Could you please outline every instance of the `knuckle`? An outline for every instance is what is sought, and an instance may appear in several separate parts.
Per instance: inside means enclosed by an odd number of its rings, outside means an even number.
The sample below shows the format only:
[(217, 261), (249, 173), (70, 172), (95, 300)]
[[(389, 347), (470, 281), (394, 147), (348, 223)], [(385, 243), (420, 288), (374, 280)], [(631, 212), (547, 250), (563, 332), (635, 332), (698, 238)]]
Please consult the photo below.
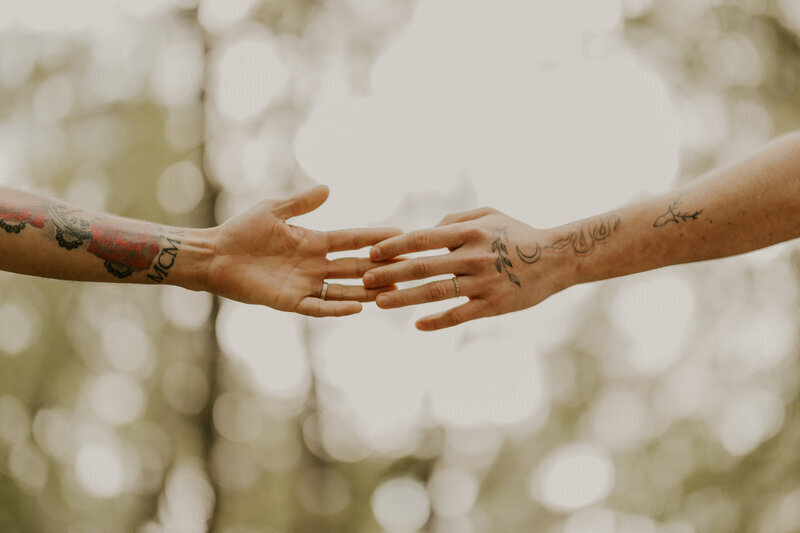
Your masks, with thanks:
[(421, 249), (425, 249), (429, 240), (426, 234), (422, 232), (416, 232), (412, 234), (412, 245), (416, 248)]
[(500, 305), (503, 299), (502, 296), (493, 291), (483, 296), (484, 301), (491, 307), (494, 308)]
[(446, 291), (442, 283), (433, 283), (429, 285), (429, 292), (431, 297), (435, 300), (440, 300), (446, 298)]
[(414, 277), (420, 278), (427, 277), (430, 270), (430, 266), (428, 261), (424, 260), (414, 260), (411, 264), (411, 272)]
[(478, 241), (483, 240), (486, 235), (486, 233), (484, 229), (478, 226), (472, 226), (464, 230), (464, 236), (466, 240), (473, 241)]
[(473, 267), (479, 267), (485, 265), (488, 261), (493, 260), (493, 257), (490, 259), (489, 255), (482, 253), (467, 256), (464, 260), (467, 265)]
[(466, 318), (463, 313), (460, 309), (454, 309), (446, 314), (446, 319), (449, 324), (454, 325), (460, 324), (464, 322)]

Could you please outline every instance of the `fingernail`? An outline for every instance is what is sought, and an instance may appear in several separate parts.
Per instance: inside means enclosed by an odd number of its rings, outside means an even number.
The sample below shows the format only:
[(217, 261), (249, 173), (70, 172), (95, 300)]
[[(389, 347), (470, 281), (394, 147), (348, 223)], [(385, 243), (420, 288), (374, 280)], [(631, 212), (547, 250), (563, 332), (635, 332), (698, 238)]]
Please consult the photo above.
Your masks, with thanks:
[(370, 255), (371, 259), (378, 259), (380, 256), (380, 249), (377, 247), (373, 246), (370, 251)]
[(389, 297), (383, 294), (381, 294), (377, 296), (376, 301), (377, 305), (381, 307), (388, 305), (389, 301)]
[(363, 282), (365, 286), (370, 286), (375, 282), (375, 278), (374, 274), (368, 273), (363, 276)]

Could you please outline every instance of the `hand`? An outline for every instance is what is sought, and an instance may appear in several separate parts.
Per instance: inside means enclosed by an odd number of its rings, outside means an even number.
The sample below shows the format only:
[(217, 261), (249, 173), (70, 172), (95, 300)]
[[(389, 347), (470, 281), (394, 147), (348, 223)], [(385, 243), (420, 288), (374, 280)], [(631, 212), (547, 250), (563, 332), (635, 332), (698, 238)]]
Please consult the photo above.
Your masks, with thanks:
[(491, 208), (480, 209), (449, 215), (436, 227), (395, 236), (377, 244), (371, 250), (370, 258), (376, 262), (386, 261), (403, 254), (447, 247), (451, 253), (405, 260), (371, 269), (363, 277), (365, 287), (378, 288), (398, 282), (421, 279), (436, 275), (453, 274), (455, 279), (436, 281), (412, 288), (382, 293), (376, 299), (380, 308), (394, 308), (441, 300), (460, 296), (469, 298), (469, 302), (440, 313), (422, 318), (415, 325), (422, 330), (434, 330), (454, 326), (469, 320), (511, 312), (533, 306), (567, 286), (557, 264), (549, 263), (547, 270), (533, 266), (541, 257), (543, 249), (538, 243), (548, 242), (549, 232), (535, 229)]
[(386, 289), (366, 289), (362, 286), (328, 285), (325, 301), (320, 298), (324, 280), (328, 278), (339, 279), (360, 278), (365, 271), (385, 263), (376, 263), (367, 258), (352, 257), (328, 260), (325, 255), (330, 252), (359, 249), (398, 234), (401, 230), (384, 228), (354, 229), (325, 232), (311, 230), (287, 224), (287, 219), (313, 211), (327, 199), (330, 190), (324, 186), (316, 186), (282, 200), (266, 200), (215, 228), (215, 254), (208, 271), (206, 290), (231, 299), (311, 316), (342, 316), (357, 313), (361, 310), (360, 302), (373, 301), (376, 295)]

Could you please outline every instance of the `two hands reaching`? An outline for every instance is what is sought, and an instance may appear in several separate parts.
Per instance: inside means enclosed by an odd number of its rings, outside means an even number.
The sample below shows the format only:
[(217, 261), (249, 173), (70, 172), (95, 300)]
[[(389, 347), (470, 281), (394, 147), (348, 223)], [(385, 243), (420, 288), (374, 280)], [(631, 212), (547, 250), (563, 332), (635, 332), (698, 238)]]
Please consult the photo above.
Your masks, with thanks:
[[(417, 321), (418, 329), (433, 330), (454, 326), (469, 320), (525, 309), (572, 285), (625, 275), (671, 265), (735, 255), (800, 237), (800, 132), (780, 137), (745, 159), (712, 172), (677, 191), (631, 204), (601, 215), (549, 229), (536, 229), (489, 207), (450, 215), (435, 227), (406, 233), (394, 228), (365, 228), (322, 232), (291, 225), (288, 219), (317, 209), (329, 196), (327, 186), (313, 187), (282, 200), (267, 200), (218, 226), (206, 229), (168, 227), (104, 214), (31, 193), (0, 186), (0, 270), (67, 280), (169, 284), (206, 291), (239, 301), (312, 316), (343, 316), (360, 312), (362, 302), (376, 301), (379, 307), (389, 309), (461, 297), (469, 301)], [(330, 252), (356, 250), (371, 245), (370, 256), (327, 259)], [(410, 288), (397, 289), (395, 283), (427, 279), (433, 276), (448, 276)], [(408, 258), (404, 254), (446, 249), (441, 255)], [(327, 284), (327, 280), (363, 279), (363, 285)]]
[[(513, 311), (534, 305), (559, 288), (557, 280), (543, 278), (537, 270), (520, 268), (524, 263), (511, 255), (516, 242), (534, 247), (534, 229), (492, 209), (486, 208), (448, 216), (435, 228), (405, 234), (394, 228), (354, 229), (325, 232), (311, 230), (289, 224), (288, 218), (307, 213), (319, 207), (328, 196), (328, 188), (319, 185), (281, 201), (267, 200), (216, 228), (214, 254), (209, 266), (205, 290), (236, 300), (314, 316), (340, 316), (359, 313), (362, 302), (377, 301), (379, 306), (387, 309), (463, 296), (471, 299), (468, 303), (417, 322), (420, 329), (429, 330), (452, 326), (471, 319)], [(410, 289), (397, 290), (394, 283), (421, 279), (440, 274), (452, 274), (457, 280), (436, 281)], [(369, 258), (349, 257), (330, 260), (325, 256), (331, 252), (354, 250), (372, 245)], [(451, 253), (434, 257), (406, 259), (403, 254), (447, 247)], [(325, 279), (354, 279), (363, 277), (363, 285), (327, 284)]]
[[(473, 302), (440, 318), (425, 322), (425, 329), (452, 325), (466, 319), (528, 307), (545, 296), (536, 292), (525, 296), (519, 290), (522, 283), (529, 284), (531, 274), (516, 270), (508, 256), (509, 238), (525, 242), (531, 228), (493, 211), (483, 210), (448, 217), (439, 228), (408, 234), (393, 228), (364, 228), (322, 232), (290, 224), (289, 219), (317, 209), (328, 198), (328, 187), (316, 186), (281, 200), (267, 200), (213, 228), (199, 229), (168, 227), (99, 213), (55, 199), (0, 186), (0, 270), (51, 278), (86, 281), (168, 284), (206, 291), (234, 300), (317, 317), (353, 315), (362, 309), (362, 303), (378, 300), (381, 307), (397, 307), (456, 296), (441, 289), (442, 281), (415, 289), (397, 290), (394, 283), (452, 271), (463, 285), (460, 294), (472, 298)], [(404, 260), (402, 254), (447, 246), (453, 251), (447, 257)], [(355, 250), (374, 245), (371, 257), (345, 257), (329, 260), (328, 253)], [(503, 242), (489, 243), (492, 227), (508, 226), (502, 233)], [(364, 285), (329, 284), (326, 280), (359, 279), (366, 275)], [(491, 274), (494, 253), (498, 254), (496, 274)], [(509, 283), (500, 274), (501, 268), (515, 283)]]
[[(494, 209), (487, 207), (446, 216), (437, 227), (405, 233), (394, 228), (354, 229), (325, 232), (310, 230), (286, 223), (289, 218), (307, 213), (319, 207), (327, 199), (328, 189), (320, 185), (280, 201), (267, 200), (216, 228), (214, 257), (208, 268), (208, 281), (203, 289), (233, 299), (313, 316), (342, 316), (360, 312), (362, 302), (377, 301), (379, 308), (390, 309), (466, 296), (469, 301), (443, 312), (422, 318), (416, 323), (420, 330), (434, 330), (454, 326), (473, 319), (502, 314), (531, 307), (574, 282), (565, 266), (554, 263), (562, 253), (582, 244), (585, 248), (609, 236), (619, 222), (615, 217), (602, 217), (570, 231), (561, 239), (551, 232), (535, 229)], [(328, 260), (328, 252), (354, 250), (372, 245), (369, 258), (350, 257)], [(398, 290), (394, 284), (448, 274), (450, 279), (433, 281), (415, 287)], [(450, 252), (435, 256), (405, 258), (406, 254), (447, 248)], [(352, 279), (363, 278), (363, 285), (328, 284), (325, 279)], [(546, 254), (551, 268), (543, 269), (533, 266)]]

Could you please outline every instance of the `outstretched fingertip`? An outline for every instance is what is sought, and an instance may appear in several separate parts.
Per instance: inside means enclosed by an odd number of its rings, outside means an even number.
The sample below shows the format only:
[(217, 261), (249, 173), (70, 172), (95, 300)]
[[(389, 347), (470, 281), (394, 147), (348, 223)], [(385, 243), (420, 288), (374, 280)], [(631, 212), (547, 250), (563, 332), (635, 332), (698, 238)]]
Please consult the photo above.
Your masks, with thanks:
[(390, 301), (390, 297), (382, 293), (381, 293), (379, 294), (378, 294), (375, 301), (377, 306), (383, 309), (388, 308)]
[(363, 310), (363, 306), (360, 302), (352, 301), (341, 302), (343, 305), (340, 306), (340, 310), (341, 314), (338, 316), (347, 316), (354, 315), (359, 313)]
[(319, 207), (327, 200), (330, 191), (328, 187), (324, 185), (317, 185), (291, 195), (279, 202), (274, 209), (274, 213), (279, 217), (285, 220), (289, 218), (305, 214), (311, 212)]
[(330, 194), (330, 190), (328, 186), (319, 184), (311, 187), (299, 193), (305, 200), (302, 204), (303, 213), (298, 214), (304, 214), (314, 210), (321, 206), (328, 198)]
[(426, 321), (425, 319), (419, 319), (415, 324), (416, 329), (420, 330), (421, 331), (431, 331), (435, 329), (430, 321)]

